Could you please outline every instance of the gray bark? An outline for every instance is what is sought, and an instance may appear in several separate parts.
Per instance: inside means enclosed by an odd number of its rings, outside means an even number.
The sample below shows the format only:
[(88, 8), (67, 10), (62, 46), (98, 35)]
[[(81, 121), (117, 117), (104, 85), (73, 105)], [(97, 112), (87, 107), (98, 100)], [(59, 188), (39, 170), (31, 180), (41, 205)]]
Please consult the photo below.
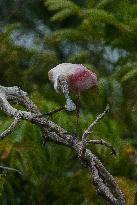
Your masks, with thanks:
[[(8, 129), (4, 131), (0, 136), (1, 140), (14, 131), (18, 122), (22, 120), (26, 120), (37, 125), (41, 130), (43, 138), (47, 142), (52, 142), (57, 144), (61, 144), (75, 150), (76, 153), (81, 162), (84, 167), (86, 166), (89, 171), (92, 181), (92, 182), (96, 188), (98, 194), (104, 197), (110, 204), (115, 205), (124, 205), (126, 204), (124, 195), (113, 177), (106, 169), (98, 158), (87, 148), (87, 144), (102, 144), (108, 147), (112, 150), (113, 154), (115, 154), (115, 150), (111, 144), (105, 141), (101, 140), (93, 140), (88, 141), (88, 136), (92, 131), (93, 129), (105, 115), (109, 110), (108, 106), (103, 113), (99, 115), (95, 121), (85, 130), (83, 134), (82, 139), (75, 138), (64, 129), (52, 121), (42, 115), (42, 114), (37, 107), (29, 98), (26, 92), (22, 91), (21, 89), (16, 86), (12, 87), (8, 87), (0, 86), (0, 107), (3, 112), (8, 116), (13, 117), (13, 122)], [(24, 111), (18, 110), (11, 105), (11, 103), (17, 103), (23, 105), (25, 109)]]

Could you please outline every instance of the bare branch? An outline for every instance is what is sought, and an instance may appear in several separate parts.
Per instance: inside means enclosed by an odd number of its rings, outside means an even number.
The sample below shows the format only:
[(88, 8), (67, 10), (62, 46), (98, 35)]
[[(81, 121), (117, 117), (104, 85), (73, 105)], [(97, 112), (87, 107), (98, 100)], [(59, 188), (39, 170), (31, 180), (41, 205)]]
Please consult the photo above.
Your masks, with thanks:
[[(6, 87), (0, 86), (0, 106), (1, 110), (5, 112), (8, 116), (12, 116), (15, 120), (13, 122), (10, 127), (1, 134), (1, 139), (2, 139), (9, 134), (14, 131), (19, 120), (23, 120), (27, 120), (37, 125), (41, 129), (42, 135), (47, 142), (51, 141), (57, 144), (61, 144), (68, 147), (73, 149), (79, 157), (83, 164), (87, 165), (89, 170), (95, 186), (99, 194), (103, 196), (108, 201), (113, 205), (125, 205), (125, 200), (124, 196), (115, 180), (111, 174), (107, 171), (100, 161), (90, 150), (86, 148), (88, 135), (92, 132), (93, 129), (106, 114), (110, 107), (106, 107), (105, 111), (97, 117), (97, 118), (87, 129), (84, 133), (82, 137), (82, 141), (79, 139), (74, 137), (61, 127), (52, 121), (43, 117), (35, 104), (31, 101), (27, 95), (27, 93), (23, 91), (19, 88), (15, 86), (13, 87)], [(13, 107), (9, 102), (17, 102), (25, 107), (28, 111), (19, 110)], [(102, 144), (112, 149), (109, 143), (103, 141)], [(17, 113), (19, 113), (19, 119), (17, 117)], [(90, 145), (90, 140), (89, 143)], [(95, 140), (94, 143), (95, 145)]]
[(10, 105), (11, 104), (7, 101), (6, 96), (4, 93), (0, 93), (0, 108), (9, 116), (16, 117), (16, 113), (18, 113), (18, 111), (20, 112), (20, 117), (24, 119), (30, 119), (31, 117), (32, 112), (31, 114), (31, 112), (21, 111), (22, 110), (17, 110), (17, 109)]
[(21, 175), (22, 175), (22, 172), (14, 168), (4, 166), (0, 166), (0, 169), (3, 170), (16, 172)]
[(3, 138), (11, 134), (16, 128), (18, 121), (19, 123), (20, 118), (18, 115), (11, 124), (5, 131), (0, 134), (0, 140), (5, 139)]
[(93, 129), (102, 119), (109, 111), (109, 105), (107, 105), (103, 113), (100, 114), (96, 119), (84, 132), (82, 138), (83, 141), (87, 140), (89, 134), (90, 135), (92, 133)]
[(124, 205), (126, 204), (124, 195), (123, 194), (119, 188), (118, 185), (113, 177), (105, 168), (100, 161), (90, 150), (86, 149), (85, 155), (85, 159), (87, 160), (88, 167), (90, 172), (91, 172), (93, 178), (93, 182), (96, 187), (97, 190), (99, 194), (107, 198), (110, 203), (110, 204), (119, 205)]
[(22, 88), (16, 86), (12, 87), (9, 87), (5, 89), (5, 87), (1, 86), (0, 85), (0, 89), (2, 89), (6, 95), (7, 100), (10, 100), (14, 102), (14, 101), (19, 103), (23, 105), (27, 108), (27, 110), (32, 112), (33, 113), (37, 114), (38, 112), (40, 115), (40, 112), (35, 104), (28, 98), (27, 93), (20, 89)]
[(93, 178), (93, 184), (97, 186), (97, 193), (100, 194), (105, 195), (109, 200), (110, 198), (112, 203), (113, 201), (113, 204), (118, 204), (117, 201), (116, 197), (114, 197), (109, 188), (104, 182), (99, 175), (99, 172), (97, 168), (96, 167), (96, 163), (92, 157), (91, 164), (90, 164), (92, 168), (92, 169), (89, 170), (91, 171)]
[(102, 140), (91, 140), (87, 141), (87, 144), (99, 144), (104, 145), (110, 149), (111, 149), (112, 153), (112, 154), (116, 155), (116, 151), (114, 147), (109, 143), (101, 139)]
[(47, 116), (51, 116), (63, 110), (65, 110), (65, 107), (62, 107), (58, 108), (46, 113), (44, 113), (41, 115), (42, 114), (38, 115), (38, 117)]

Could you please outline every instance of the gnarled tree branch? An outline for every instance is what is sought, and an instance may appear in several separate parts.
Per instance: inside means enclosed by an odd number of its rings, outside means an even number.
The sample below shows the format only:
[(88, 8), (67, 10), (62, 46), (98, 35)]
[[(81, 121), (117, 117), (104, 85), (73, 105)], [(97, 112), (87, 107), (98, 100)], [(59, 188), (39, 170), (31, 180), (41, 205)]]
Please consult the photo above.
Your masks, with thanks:
[[(123, 194), (118, 185), (113, 177), (105, 168), (97, 157), (88, 149), (87, 150), (86, 144), (91, 142), (87, 140), (89, 135), (100, 120), (105, 116), (109, 109), (108, 106), (103, 113), (99, 115), (95, 121), (87, 128), (82, 137), (82, 140), (75, 138), (65, 130), (58, 125), (52, 121), (44, 117), (40, 112), (35, 104), (31, 101), (27, 95), (27, 93), (23, 91), (19, 88), (15, 86), (13, 87), (6, 87), (0, 86), (0, 106), (1, 110), (5, 112), (9, 116), (13, 117), (15, 120), (7, 130), (0, 135), (5, 137), (5, 136), (12, 133), (16, 127), (17, 121), (18, 123), (17, 112), (19, 115), (19, 120), (27, 120), (37, 125), (41, 130), (43, 138), (48, 142), (49, 141), (53, 142), (57, 144), (61, 144), (74, 149), (76, 153), (84, 166), (85, 164), (91, 175), (92, 181), (96, 188), (97, 192), (105, 198), (110, 204), (115, 205), (125, 205), (125, 198)], [(11, 105), (10, 102), (22, 104), (26, 109), (25, 111), (18, 110)], [(112, 149), (111, 145), (103, 141), (101, 143)], [(84, 152), (82, 151), (84, 146)]]

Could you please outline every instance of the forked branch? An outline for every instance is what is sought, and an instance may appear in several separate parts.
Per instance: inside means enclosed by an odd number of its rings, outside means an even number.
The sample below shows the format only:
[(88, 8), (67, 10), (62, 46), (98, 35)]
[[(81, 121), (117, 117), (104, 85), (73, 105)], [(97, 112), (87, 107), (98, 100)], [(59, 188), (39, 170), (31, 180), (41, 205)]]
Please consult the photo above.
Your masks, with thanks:
[(104, 117), (109, 111), (109, 105), (107, 105), (103, 113), (100, 114), (96, 119), (84, 132), (82, 138), (83, 141), (87, 140), (88, 137), (92, 132), (94, 128)]
[[(97, 119), (85, 130), (81, 140), (77, 138), (75, 138), (65, 130), (61, 127), (52, 121), (44, 117), (35, 104), (31, 101), (27, 95), (27, 93), (23, 91), (19, 88), (15, 86), (13, 87), (6, 87), (0, 86), (0, 106), (1, 110), (5, 112), (6, 115), (14, 118), (14, 120), (10, 127), (6, 130), (0, 135), (1, 139), (12, 133), (14, 131), (19, 120), (27, 120), (35, 124), (40, 128), (42, 133), (42, 137), (48, 142), (53, 142), (57, 144), (61, 144), (70, 148), (74, 149), (76, 153), (84, 166), (85, 164), (89, 171), (94, 185), (95, 185), (97, 192), (105, 198), (110, 204), (115, 205), (125, 205), (125, 198), (118, 185), (113, 177), (105, 168), (97, 157), (86, 147), (87, 143), (90, 144), (102, 144), (110, 148), (115, 154), (114, 148), (108, 143), (104, 141), (89, 141), (88, 138), (89, 134), (91, 133), (93, 129), (106, 114), (110, 107), (106, 107), (105, 111), (97, 117)], [(24, 106), (25, 110), (19, 110), (15, 108), (9, 103), (18, 103)], [(83, 145), (84, 147), (84, 153), (83, 150)]]

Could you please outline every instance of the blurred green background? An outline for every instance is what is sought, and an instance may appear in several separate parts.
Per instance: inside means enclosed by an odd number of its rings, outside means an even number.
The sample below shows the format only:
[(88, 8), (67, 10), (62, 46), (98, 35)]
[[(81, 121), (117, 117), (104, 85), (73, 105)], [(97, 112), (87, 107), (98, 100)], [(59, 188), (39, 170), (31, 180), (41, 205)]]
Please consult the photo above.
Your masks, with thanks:
[[(55, 92), (48, 79), (47, 72), (56, 65), (63, 62), (78, 63), (82, 64), (96, 73), (99, 80), (99, 88), (94, 90), (88, 90), (82, 93), (81, 100), (80, 133), (95, 119), (97, 115), (103, 111), (107, 103), (110, 103), (111, 111), (95, 129), (89, 139), (104, 139), (110, 141), (116, 148), (119, 154), (115, 157), (110, 155), (110, 151), (104, 147), (99, 145), (92, 145), (90, 148), (101, 160), (105, 166), (115, 178), (125, 195), (128, 205), (137, 205), (137, 0), (131, 0), (25, 0), (0, 0), (0, 84), (6, 86), (12, 86), (17, 85), (27, 92), (42, 112), (47, 112), (64, 104), (64, 99), (62, 95)], [(0, 204), (5, 205), (72, 205), (107, 205), (105, 201), (97, 195), (94, 187), (91, 182), (88, 171), (82, 167), (75, 153), (68, 148), (50, 143), (43, 145), (42, 137), (40, 131), (36, 126), (22, 120), (14, 133), (0, 142), (0, 165), (13, 167), (23, 172), (23, 177), (13, 172), (7, 173), (1, 172), (0, 177)], [(64, 127), (68, 131), (73, 132), (75, 119), (74, 113), (61, 112), (53, 117), (53, 121)], [(8, 127), (12, 120), (1, 111), (0, 120), (0, 130), (1, 132)]]

